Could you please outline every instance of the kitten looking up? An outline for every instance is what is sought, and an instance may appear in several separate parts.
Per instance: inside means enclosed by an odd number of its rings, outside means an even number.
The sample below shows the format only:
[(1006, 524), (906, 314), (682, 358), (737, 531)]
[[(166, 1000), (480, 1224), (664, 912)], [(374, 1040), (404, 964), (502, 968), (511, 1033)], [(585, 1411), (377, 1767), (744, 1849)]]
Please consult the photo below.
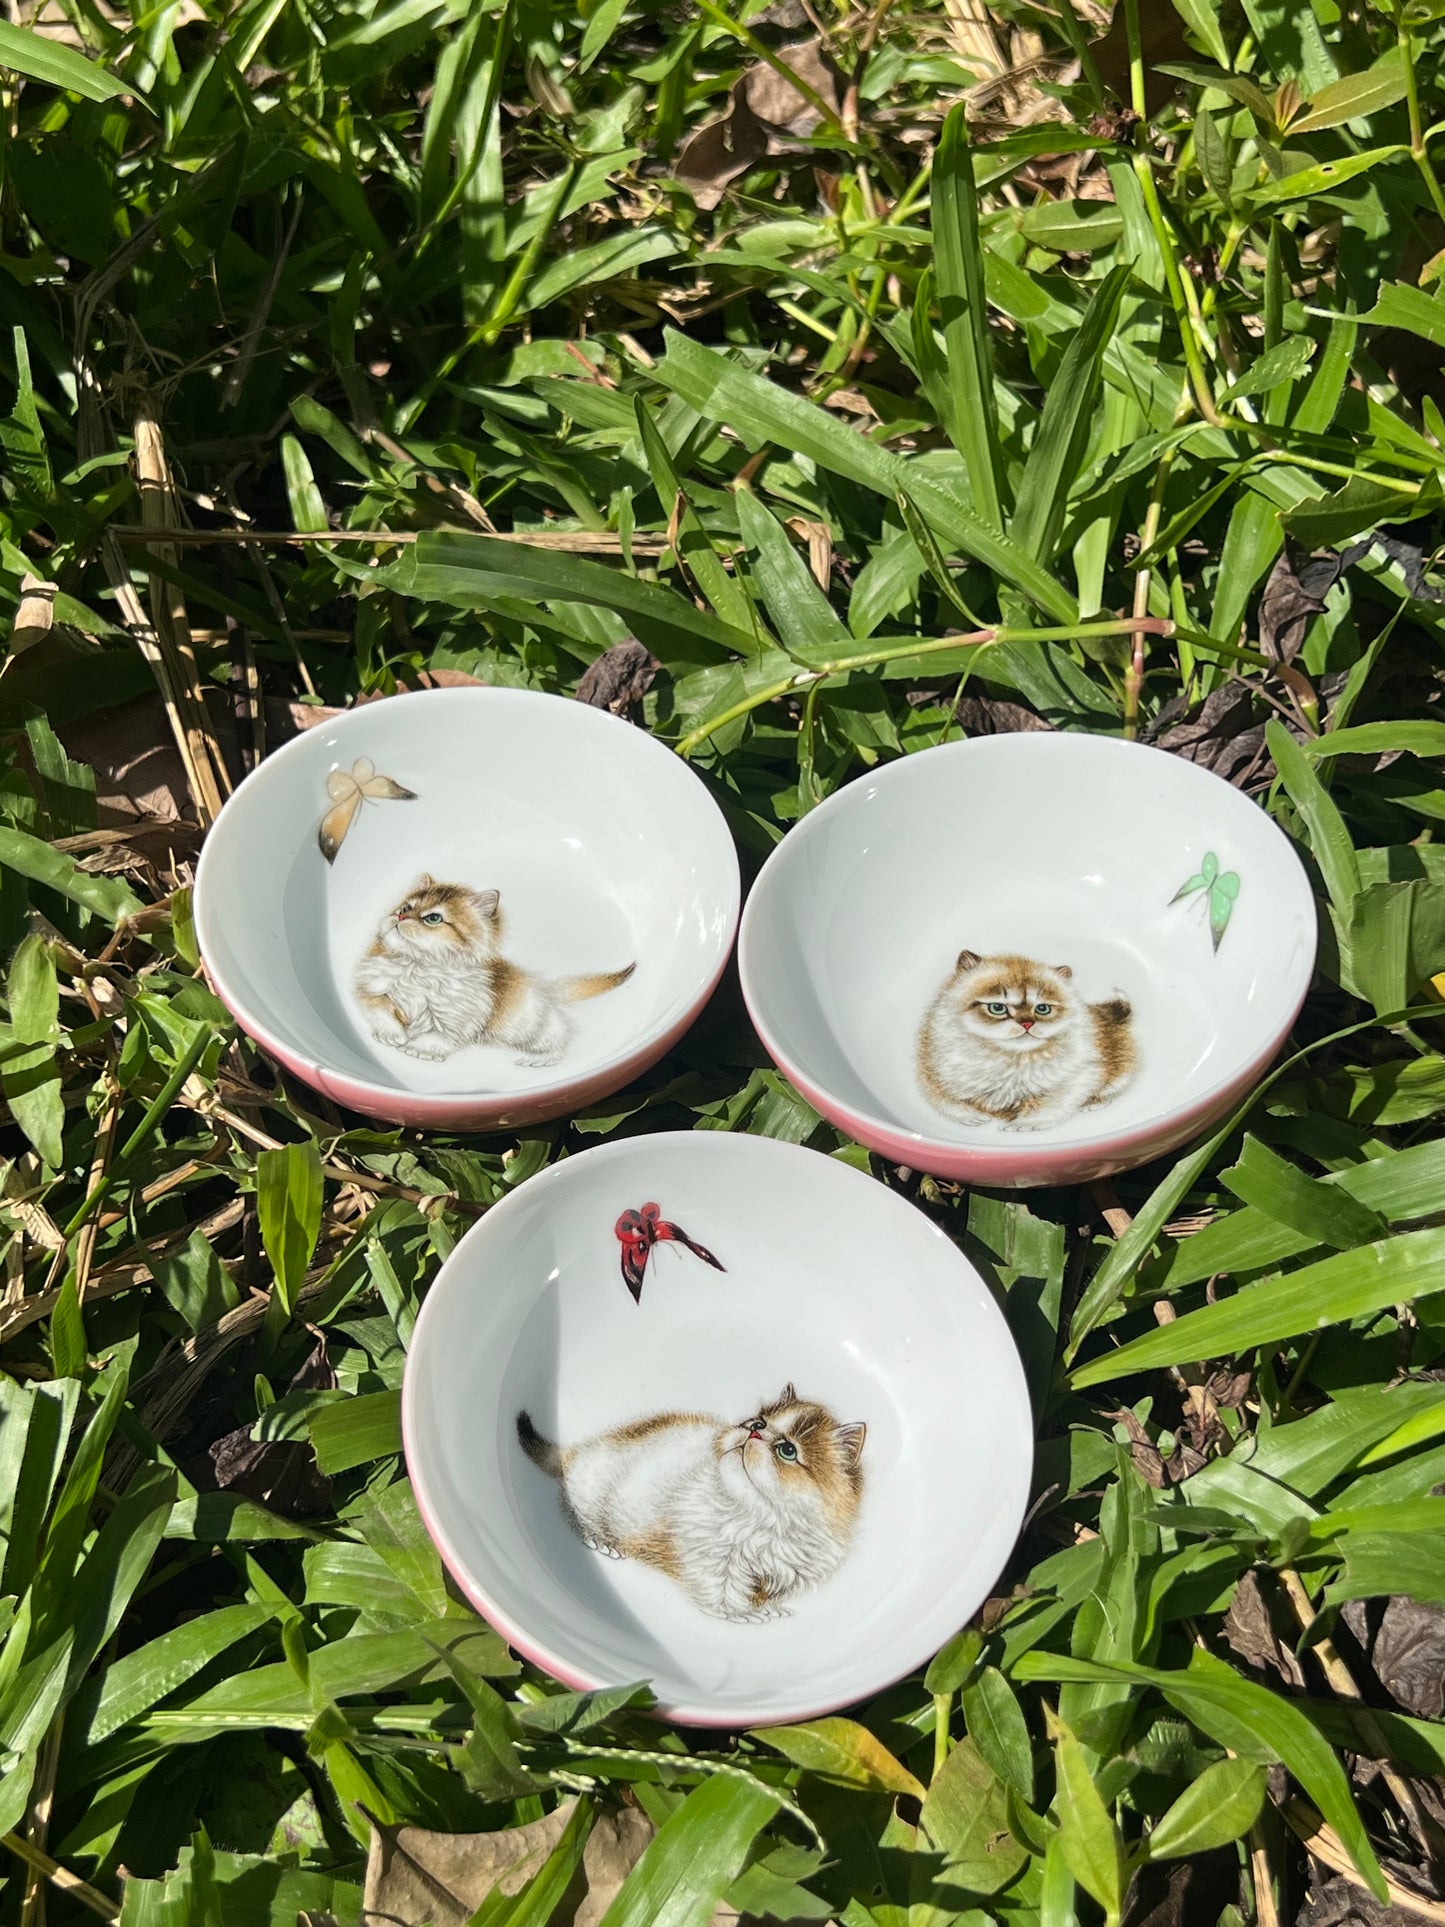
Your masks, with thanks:
[(589, 1548), (613, 1558), (631, 1558), (654, 1567), (676, 1580), (703, 1611), (715, 1617), (752, 1623), (787, 1616), (784, 1600), (831, 1577), (848, 1551), (862, 1495), (860, 1460), (867, 1428), (861, 1423), (838, 1423), (824, 1406), (798, 1397), (792, 1383), (757, 1413), (736, 1423), (697, 1413), (663, 1413), (626, 1424), (576, 1445), (563, 1447), (542, 1438), (525, 1410), (516, 1417), (518, 1437), (526, 1456), (560, 1484), (563, 1512)]
[(503, 927), (498, 891), (438, 882), (425, 872), (381, 923), (356, 972), (353, 987), (376, 1039), (419, 1058), (439, 1060), (473, 1044), (499, 1045), (514, 1050), (525, 1067), (557, 1064), (570, 1042), (572, 1027), (564, 1006), (614, 990), (632, 975), (635, 965), (611, 972), (549, 980), (530, 974), (501, 955)]
[(1130, 1004), (1120, 996), (1090, 1004), (1073, 990), (1071, 969), (1009, 955), (986, 957), (965, 949), (926, 1012), (918, 1038), (916, 1063), (920, 1085), (931, 1103), (944, 1114), (966, 1123), (988, 1119), (1022, 1128), (1037, 1128), (1067, 1120), (1080, 1111), (1110, 1101), (1128, 1085), (1137, 1063)]

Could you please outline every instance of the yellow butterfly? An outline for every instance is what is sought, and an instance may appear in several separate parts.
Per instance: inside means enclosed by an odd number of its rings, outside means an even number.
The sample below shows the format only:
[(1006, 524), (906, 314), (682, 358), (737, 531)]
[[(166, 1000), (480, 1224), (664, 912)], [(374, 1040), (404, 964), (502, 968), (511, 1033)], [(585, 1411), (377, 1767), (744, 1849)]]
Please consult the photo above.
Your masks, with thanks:
[(348, 772), (336, 767), (326, 777), (326, 789), (333, 803), (323, 816), (318, 831), (319, 848), (329, 864), (333, 862), (362, 802), (368, 799), (415, 800), (416, 794), (386, 776), (377, 774), (370, 758), (359, 757)]

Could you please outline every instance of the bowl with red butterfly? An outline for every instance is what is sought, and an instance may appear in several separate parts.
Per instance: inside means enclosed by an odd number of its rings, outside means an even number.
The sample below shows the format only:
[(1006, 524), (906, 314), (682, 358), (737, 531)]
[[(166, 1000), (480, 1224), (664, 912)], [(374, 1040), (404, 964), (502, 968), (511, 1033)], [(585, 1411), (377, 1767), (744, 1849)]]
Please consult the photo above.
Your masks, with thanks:
[(325, 719), (267, 758), (234, 792), (206, 839), (196, 877), (194, 920), (209, 979), (244, 1029), (288, 1070), (344, 1107), (411, 1126), (486, 1131), (566, 1115), (625, 1086), (682, 1036), (712, 992), (730, 953), (739, 907), (739, 869), (729, 830), (701, 779), (644, 730), (589, 705), (529, 691), (470, 687), (401, 695)]
[(747, 1134), (699, 1131), (632, 1137), (566, 1157), (509, 1193), (458, 1243), (429, 1289), (409, 1347), (402, 1399), (406, 1459), (420, 1512), (458, 1587), (518, 1652), (576, 1690), (645, 1687), (660, 1711), (680, 1722), (733, 1728), (806, 1719), (864, 1699), (921, 1665), (973, 1614), (995, 1585), (1024, 1518), (1033, 1467), (1030, 1401), (1018, 1355), (989, 1288), (954, 1243), (915, 1206), (854, 1166), (810, 1149)]

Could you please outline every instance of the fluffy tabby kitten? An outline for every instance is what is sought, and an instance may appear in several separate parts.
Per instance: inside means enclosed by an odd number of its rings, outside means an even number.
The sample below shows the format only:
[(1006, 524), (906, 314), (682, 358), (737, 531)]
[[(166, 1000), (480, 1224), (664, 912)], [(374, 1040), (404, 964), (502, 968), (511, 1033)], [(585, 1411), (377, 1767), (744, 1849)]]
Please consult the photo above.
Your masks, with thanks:
[(937, 1109), (962, 1122), (990, 1119), (1021, 1128), (1037, 1128), (1064, 1121), (1080, 1110), (1104, 1104), (1124, 1090), (1137, 1066), (1129, 1003), (1119, 995), (1093, 1005), (1075, 994), (1069, 966), (1046, 966), (1018, 956), (982, 957), (966, 949), (926, 1012), (917, 1041), (917, 1070), (922, 1089)]
[(837, 1423), (825, 1407), (798, 1396), (790, 1382), (778, 1398), (736, 1424), (698, 1413), (662, 1413), (624, 1425), (567, 1448), (543, 1439), (524, 1410), (516, 1418), (518, 1437), (527, 1456), (560, 1484), (563, 1510), (590, 1549), (654, 1566), (678, 1582), (705, 1613), (733, 1621), (758, 1622), (787, 1616), (786, 1599), (831, 1577), (847, 1553), (863, 1492), (860, 1464), (866, 1429), (862, 1423)]
[(417, 1057), (438, 1060), (473, 1044), (501, 1045), (517, 1052), (520, 1065), (541, 1066), (558, 1063), (570, 1040), (571, 1026), (563, 1006), (611, 991), (632, 976), (634, 964), (613, 972), (548, 980), (530, 974), (501, 955), (503, 928), (498, 891), (437, 882), (425, 873), (384, 919), (355, 974), (354, 991), (369, 1018), (374, 1038)]

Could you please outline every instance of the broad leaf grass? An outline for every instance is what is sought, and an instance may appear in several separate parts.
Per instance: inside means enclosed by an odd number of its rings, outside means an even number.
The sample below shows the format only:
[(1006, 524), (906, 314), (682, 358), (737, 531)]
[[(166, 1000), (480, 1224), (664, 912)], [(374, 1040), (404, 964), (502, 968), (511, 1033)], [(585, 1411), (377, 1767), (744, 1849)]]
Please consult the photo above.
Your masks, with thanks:
[[(881, 1927), (1128, 1918), (1159, 1895), (1157, 1863), (1214, 1854), (1209, 1921), (1294, 1917), (1313, 1861), (1372, 1891), (1440, 1891), (1441, 1704), (1371, 1664), (1383, 1604), (1438, 1641), (1445, 1440), (1445, 1064), (1437, 1047), (1445, 936), (1441, 575), (1445, 16), (1435, 5), (1122, 0), (1107, 33), (1097, 8), (825, 11), (828, 59), (809, 50), (803, 9), (670, 4), (208, 4), (125, 16), (83, 5), (48, 39), (5, 25), (1, 592), (14, 624), (0, 675), (0, 937), (5, 974), (0, 1421), (0, 1806), (6, 1922), (357, 1920), (369, 1844), (487, 1836), (580, 1801), (548, 1857), (476, 1919), (543, 1927), (601, 1819), (627, 1800), (659, 1830), (610, 1903), (608, 1927), (743, 1913)], [(588, 1115), (495, 1142), (382, 1130), (281, 1083), (204, 987), (186, 889), (201, 828), (299, 705), (342, 705), (447, 673), (569, 695), (604, 650), (631, 637), (657, 660), (635, 717), (697, 767), (754, 867), (793, 821), (862, 770), (958, 734), (1040, 724), (1154, 739), (1243, 782), (1299, 846), (1321, 896), (1322, 969), (1287, 1058), (1223, 1132), (1168, 1163), (1083, 1191), (991, 1196), (874, 1165), (954, 1235), (1000, 1289), (1037, 1399), (1037, 1504), (996, 1598), (927, 1671), (833, 1721), (713, 1742), (647, 1721), (639, 1687), (580, 1698), (537, 1676), (451, 1596), (399, 1462), (398, 1385), (418, 1302), (455, 1238), (516, 1183), (603, 1135), (683, 1127), (759, 1131), (865, 1163), (769, 1068), (727, 991), (665, 1067)], [(141, 816), (113, 808), (123, 764)]]

